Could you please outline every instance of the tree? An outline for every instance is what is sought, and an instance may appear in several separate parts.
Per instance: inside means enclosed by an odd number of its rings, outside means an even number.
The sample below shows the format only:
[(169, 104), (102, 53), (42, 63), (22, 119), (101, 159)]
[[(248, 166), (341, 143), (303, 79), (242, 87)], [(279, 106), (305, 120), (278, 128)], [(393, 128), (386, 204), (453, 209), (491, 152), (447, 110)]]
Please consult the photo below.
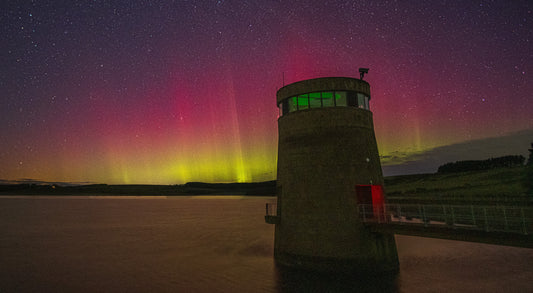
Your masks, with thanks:
[(527, 160), (526, 166), (530, 166), (533, 165), (533, 143), (531, 143), (531, 148), (529, 149), (529, 153), (528, 162)]
[(533, 196), (533, 142), (531, 145), (531, 149), (529, 149), (529, 156), (525, 169), (524, 184), (526, 187), (530, 195)]

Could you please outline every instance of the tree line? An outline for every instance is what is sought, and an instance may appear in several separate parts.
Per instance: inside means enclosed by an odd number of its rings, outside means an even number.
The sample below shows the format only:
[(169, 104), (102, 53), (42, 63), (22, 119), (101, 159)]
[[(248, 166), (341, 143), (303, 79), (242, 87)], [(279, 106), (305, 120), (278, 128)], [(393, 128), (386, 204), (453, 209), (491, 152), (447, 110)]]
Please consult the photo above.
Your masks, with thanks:
[(468, 171), (472, 171), (487, 170), (496, 168), (507, 167), (512, 167), (523, 166), (525, 161), (525, 157), (521, 155), (508, 155), (510, 156), (505, 156), (483, 160), (473, 160), (459, 161), (447, 163), (438, 167), (438, 173), (452, 173)]

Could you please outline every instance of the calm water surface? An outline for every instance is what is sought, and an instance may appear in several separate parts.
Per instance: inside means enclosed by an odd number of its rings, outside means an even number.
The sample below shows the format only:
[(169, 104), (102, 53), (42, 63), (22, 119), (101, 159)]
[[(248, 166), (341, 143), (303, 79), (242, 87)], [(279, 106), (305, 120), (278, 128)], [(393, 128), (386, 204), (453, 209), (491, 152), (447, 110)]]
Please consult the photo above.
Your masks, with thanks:
[(400, 271), (398, 275), (373, 279), (354, 276), (349, 278), (282, 271), (277, 269), (273, 261), (274, 226), (264, 223), (264, 203), (276, 201), (270, 197), (226, 197), (92, 197), (0, 197), (0, 292), (325, 292), (533, 292), (533, 249), (528, 249), (404, 236), (396, 236), (400, 260)]

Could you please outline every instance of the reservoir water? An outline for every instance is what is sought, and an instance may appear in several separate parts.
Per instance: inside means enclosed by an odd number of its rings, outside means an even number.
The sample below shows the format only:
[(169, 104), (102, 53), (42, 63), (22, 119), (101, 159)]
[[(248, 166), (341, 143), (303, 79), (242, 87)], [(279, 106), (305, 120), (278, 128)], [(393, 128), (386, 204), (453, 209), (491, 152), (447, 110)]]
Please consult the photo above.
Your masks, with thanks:
[(187, 197), (6, 197), (0, 197), (0, 292), (533, 292), (533, 249), (519, 248), (396, 235), (396, 240), (400, 261), (400, 273), (393, 276), (378, 276), (374, 277), (327, 275), (287, 271), (276, 267), (273, 258), (274, 226), (263, 223), (265, 202), (276, 202), (274, 197), (205, 196)]

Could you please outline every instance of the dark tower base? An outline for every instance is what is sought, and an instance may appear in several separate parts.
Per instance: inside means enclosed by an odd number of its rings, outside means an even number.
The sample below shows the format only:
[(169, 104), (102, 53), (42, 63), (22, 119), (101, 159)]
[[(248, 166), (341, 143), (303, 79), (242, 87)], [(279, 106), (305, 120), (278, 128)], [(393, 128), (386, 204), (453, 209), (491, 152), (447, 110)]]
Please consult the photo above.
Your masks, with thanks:
[(280, 266), (292, 269), (315, 271), (329, 273), (338, 273), (350, 275), (367, 275), (398, 273), (399, 269), (398, 259), (377, 262), (376, 260), (362, 259), (330, 258), (311, 256), (292, 255), (287, 253), (277, 253), (275, 256), (276, 264)]

